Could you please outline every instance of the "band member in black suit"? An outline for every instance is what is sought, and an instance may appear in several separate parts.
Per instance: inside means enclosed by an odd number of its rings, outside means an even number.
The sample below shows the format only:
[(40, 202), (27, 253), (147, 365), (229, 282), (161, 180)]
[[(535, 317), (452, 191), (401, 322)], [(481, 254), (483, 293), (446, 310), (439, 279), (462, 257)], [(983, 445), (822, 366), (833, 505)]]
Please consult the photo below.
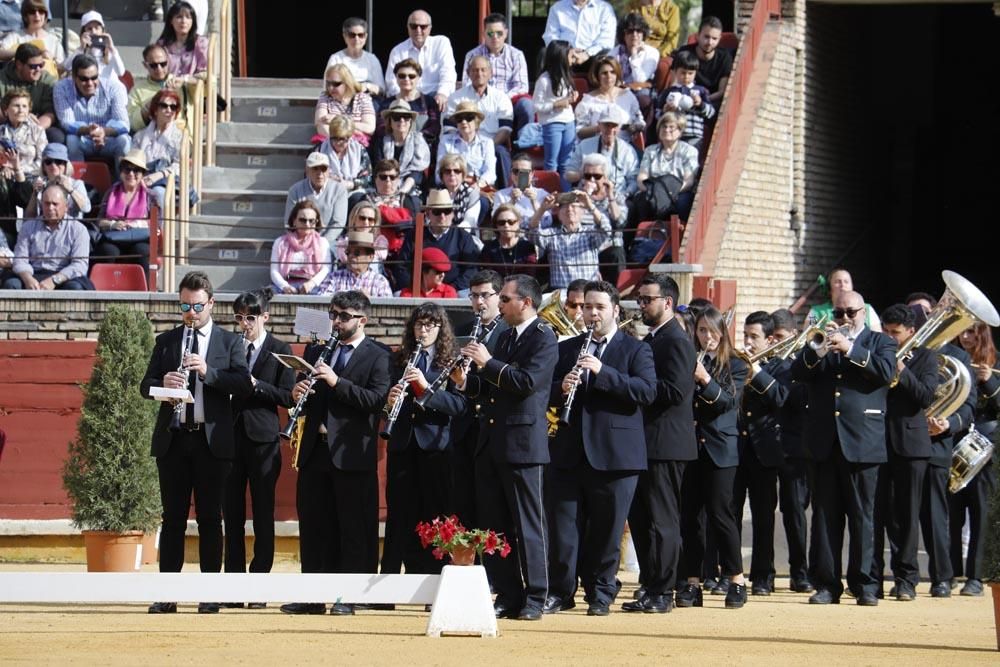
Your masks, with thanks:
[[(806, 512), (811, 500), (812, 476), (813, 464), (809, 450), (803, 438), (803, 431), (807, 407), (807, 388), (802, 384), (791, 380), (787, 397), (778, 417), (781, 428), (781, 443), (784, 454), (784, 460), (779, 469), (779, 504), (788, 547), (789, 559), (790, 589), (794, 592), (812, 593), (815, 589), (808, 578), (808, 526)], [(772, 337), (777, 342), (798, 336), (794, 315), (788, 309), (780, 309), (771, 313), (775, 328)], [(790, 363), (798, 353), (794, 353), (788, 358)]]
[[(423, 408), (414, 402), (414, 397), (422, 397), (443, 370), (456, 357), (455, 338), (447, 312), (438, 304), (424, 303), (413, 310), (405, 325), (401, 348), (396, 355), (386, 409), (391, 411), (398, 400), (402, 402), (388, 441), (386, 492), (387, 510), (385, 546), (381, 566), (381, 573), (398, 573), (402, 564), (409, 574), (439, 574), (445, 561), (435, 559), (430, 550), (422, 548), (414, 527), (421, 521), (429, 522), (441, 515), (449, 515), (453, 512), (450, 421), (465, 409), (465, 399), (449, 389), (448, 382), (429, 396)], [(418, 341), (422, 348), (417, 352)]]
[[(740, 410), (740, 463), (734, 494), (734, 508), (738, 526), (742, 526), (744, 502), (749, 494), (752, 525), (751, 591), (753, 595), (769, 595), (774, 589), (774, 521), (778, 500), (777, 484), (778, 472), (785, 458), (781, 442), (783, 436), (780, 413), (789, 396), (790, 378), (790, 362), (776, 357), (752, 364), (749, 371), (750, 380), (743, 392)], [(762, 351), (774, 343), (774, 321), (766, 311), (756, 311), (747, 316), (743, 329), (744, 351), (752, 355)]]
[[(480, 431), (480, 407), (478, 402), (468, 404), (464, 413), (453, 419), (451, 425), (453, 485), (453, 499), (455, 512), (464, 526), (474, 526), (478, 524), (475, 508), (474, 455)], [(509, 327), (499, 312), (499, 295), (504, 281), (498, 272), (486, 269), (475, 273), (470, 281), (469, 299), (473, 310), (480, 323), (480, 337), (490, 353), (495, 354), (497, 342)], [(476, 325), (473, 321), (456, 328), (456, 335), (463, 337), (471, 336)]]
[(681, 487), (685, 467), (698, 456), (693, 417), (695, 350), (690, 337), (681, 325), (674, 311), (679, 295), (679, 288), (673, 279), (663, 274), (651, 274), (642, 279), (636, 298), (649, 332), (643, 341), (652, 349), (656, 379), (656, 397), (644, 411), (647, 470), (640, 473), (628, 519), (640, 566), (640, 578), (645, 594), (637, 600), (623, 604), (623, 610), (663, 614), (673, 608), (672, 590), (677, 579), (677, 569), (680, 552)]
[[(877, 583), (876, 596), (882, 589), (884, 566), (884, 535), (888, 532), (891, 552), (890, 565), (895, 581), (896, 600), (914, 601), (920, 574), (917, 559), (920, 510), (924, 485), (932, 446), (924, 412), (932, 403), (938, 382), (937, 354), (925, 348), (916, 348), (905, 358), (897, 360), (898, 383), (889, 389), (885, 416), (888, 462), (879, 468), (874, 513), (874, 543), (872, 576)], [(901, 347), (915, 334), (915, 315), (907, 305), (896, 304), (885, 310), (881, 317), (883, 331)]]
[(712, 306), (698, 313), (695, 321), (696, 349), (704, 353), (695, 366), (694, 417), (700, 457), (685, 470), (682, 491), (682, 518), (683, 562), (682, 571), (688, 582), (675, 596), (677, 607), (702, 606), (702, 590), (700, 585), (705, 549), (705, 525), (699, 519), (699, 512), (705, 508), (708, 529), (716, 532), (722, 578), (730, 580), (725, 599), (726, 608), (741, 608), (747, 600), (746, 582), (743, 575), (741, 543), (733, 505), (733, 491), (739, 462), (737, 414), (748, 370), (747, 364), (732, 353), (732, 344), (721, 313)]
[(586, 285), (583, 323), (593, 330), (561, 342), (549, 403), (562, 411), (573, 391), (569, 423), (560, 425), (551, 445), (551, 460), (547, 482), (550, 540), (549, 565), (549, 596), (542, 611), (549, 613), (573, 608), (578, 575), (589, 601), (588, 615), (606, 616), (618, 590), (616, 578), (622, 534), (640, 470), (646, 470), (646, 450), (641, 409), (655, 398), (656, 382), (651, 348), (618, 329), (620, 311), (618, 290), (608, 282), (596, 281)]
[[(990, 501), (997, 483), (995, 461), (991, 461), (958, 493), (949, 495), (950, 513), (951, 561), (955, 577), (965, 575), (967, 581), (961, 590), (963, 596), (981, 596), (983, 592), (983, 542), (989, 527), (987, 517)], [(958, 339), (961, 346), (971, 357), (973, 364), (974, 380), (978, 394), (975, 413), (975, 429), (989, 440), (997, 427), (997, 421), (1000, 416), (1000, 375), (991, 371), (1000, 368), (997, 363), (997, 355), (989, 326), (980, 321), (962, 333)], [(962, 557), (962, 531), (968, 513), (969, 528), (968, 552), (964, 564)], [(964, 436), (964, 432), (956, 436), (956, 444)]]
[[(152, 455), (156, 457), (163, 511), (159, 566), (161, 572), (181, 572), (184, 560), (185, 531), (193, 491), (199, 535), (199, 564), (202, 572), (219, 572), (222, 567), (223, 546), (222, 517), (224, 488), (235, 450), (233, 427), (234, 413), (231, 398), (244, 399), (252, 394), (252, 386), (240, 337), (215, 325), (212, 319), (214, 300), (212, 284), (204, 273), (195, 271), (185, 275), (180, 284), (180, 304), (184, 325), (158, 335), (141, 387), (142, 396), (149, 397), (150, 387), (189, 389), (195, 400), (180, 411), (180, 428), (174, 432), (170, 427), (175, 407), (166, 401), (161, 404), (152, 438)], [(149, 607), (149, 613), (175, 613), (177, 608), (173, 602), (158, 602)], [(218, 613), (219, 603), (200, 603), (199, 613)], [(184, 336), (193, 334), (189, 355), (182, 359)]]
[(500, 294), (500, 310), (511, 329), (498, 340), (495, 357), (482, 343), (471, 342), (463, 347), (462, 354), (471, 358), (478, 370), (467, 374), (459, 367), (452, 377), (465, 392), (468, 400), (482, 405), (484, 424), (481, 430), (476, 455), (477, 506), (480, 526), (502, 531), (515, 540), (517, 559), (489, 556), (484, 559), (496, 592), (495, 611), (498, 617), (514, 617), (524, 620), (540, 620), (548, 589), (547, 538), (543, 500), (543, 468), (550, 461), (546, 413), (557, 354), (556, 337), (550, 327), (538, 319), (536, 309), (541, 299), (541, 290), (535, 278), (519, 274), (507, 278)]
[[(352, 290), (336, 293), (331, 300), (330, 317), (340, 340), (327, 363), (318, 359), (326, 346), (314, 343), (307, 348), (304, 358), (316, 368), (314, 387), (306, 405), (306, 420), (299, 453), (299, 472), (296, 500), (299, 521), (301, 562), (303, 573), (376, 573), (378, 563), (378, 527), (377, 426), (389, 387), (389, 352), (364, 333), (371, 302), (363, 292)], [(323, 603), (289, 603), (280, 607), (284, 613), (321, 614), (326, 610)], [(297, 402), (303, 393), (309, 391), (309, 379), (302, 379), (292, 389), (292, 400)], [(335, 615), (354, 614), (353, 605), (337, 603), (331, 606), (330, 613)]]
[(583, 319), (585, 295), (585, 290), (586, 286), (590, 281), (586, 279), (575, 279), (567, 286), (563, 302), (563, 307), (569, 320), (580, 330), (584, 329)]
[[(253, 557), (249, 565), (250, 573), (270, 573), (274, 557), (274, 512), (276, 484), (280, 473), (281, 459), (278, 434), (280, 428), (277, 407), (291, 407), (291, 389), (294, 383), (294, 372), (279, 362), (271, 353), (291, 354), (289, 345), (268, 332), (266, 327), (269, 317), (269, 301), (274, 296), (270, 287), (241, 293), (233, 303), (234, 317), (242, 333), (247, 364), (250, 370), (253, 392), (248, 399), (234, 401), (236, 453), (227, 482), (224, 503), (225, 537), (225, 559), (224, 568), (226, 572), (243, 572), (247, 571), (245, 542), (246, 494), (249, 485), (254, 529)], [(265, 603), (249, 603), (249, 608), (263, 608)], [(226, 603), (227, 607), (242, 607), (243, 603)]]
[(877, 583), (871, 576), (874, 537), (873, 512), (878, 464), (887, 462), (884, 419), (888, 385), (896, 373), (895, 342), (884, 334), (872, 331), (865, 326), (865, 303), (860, 293), (850, 291), (839, 294), (834, 303), (834, 318), (823, 345), (806, 347), (792, 365), (793, 377), (808, 385), (809, 409), (805, 434), (817, 461), (814, 491), (811, 580), (817, 590), (809, 599), (812, 604), (838, 603), (843, 590), (841, 554), (846, 516), (851, 538), (847, 581), (861, 606), (877, 606)]

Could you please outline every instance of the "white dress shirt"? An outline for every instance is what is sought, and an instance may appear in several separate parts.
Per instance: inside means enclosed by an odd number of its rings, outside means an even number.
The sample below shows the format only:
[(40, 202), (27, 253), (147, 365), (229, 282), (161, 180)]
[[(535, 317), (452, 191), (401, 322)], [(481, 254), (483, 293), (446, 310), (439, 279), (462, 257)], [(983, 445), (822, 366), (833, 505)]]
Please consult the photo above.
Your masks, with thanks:
[(427, 39), (423, 47), (419, 49), (408, 39), (394, 47), (390, 53), (385, 74), (387, 97), (394, 97), (400, 92), (393, 70), (397, 63), (408, 58), (412, 59), (420, 64), (422, 71), (420, 82), (421, 93), (433, 96), (440, 94), (447, 96), (455, 91), (457, 79), (456, 65), (451, 43), (447, 37), (440, 35), (430, 35)]
[(614, 10), (609, 3), (603, 0), (588, 0), (582, 7), (578, 7), (573, 0), (560, 0), (550, 7), (542, 40), (547, 45), (554, 39), (566, 40), (572, 47), (584, 50), (591, 56), (605, 49), (611, 50), (614, 46), (617, 27), (617, 20)]
[[(507, 127), (511, 127), (513, 120), (513, 108), (510, 98), (497, 88), (488, 85), (481, 96), (470, 83), (448, 96), (445, 116), (450, 117), (455, 111), (459, 103), (463, 101), (471, 101), (476, 103), (479, 109), (485, 116), (479, 127), (479, 134), (493, 140), (501, 127), (501, 121), (508, 121)], [(450, 127), (444, 127), (445, 131), (455, 131)]]

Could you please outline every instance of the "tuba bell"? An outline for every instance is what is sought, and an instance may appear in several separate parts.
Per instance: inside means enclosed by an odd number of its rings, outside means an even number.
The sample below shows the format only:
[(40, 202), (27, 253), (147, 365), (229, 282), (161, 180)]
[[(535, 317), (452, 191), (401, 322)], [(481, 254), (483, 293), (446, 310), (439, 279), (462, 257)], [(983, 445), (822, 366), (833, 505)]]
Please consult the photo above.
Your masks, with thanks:
[(537, 316), (548, 322), (559, 335), (566, 336), (576, 336), (584, 332), (587, 329), (577, 327), (575, 322), (571, 320), (562, 303), (561, 296), (561, 290), (558, 289), (551, 293), (549, 297), (543, 301), (537, 312)]

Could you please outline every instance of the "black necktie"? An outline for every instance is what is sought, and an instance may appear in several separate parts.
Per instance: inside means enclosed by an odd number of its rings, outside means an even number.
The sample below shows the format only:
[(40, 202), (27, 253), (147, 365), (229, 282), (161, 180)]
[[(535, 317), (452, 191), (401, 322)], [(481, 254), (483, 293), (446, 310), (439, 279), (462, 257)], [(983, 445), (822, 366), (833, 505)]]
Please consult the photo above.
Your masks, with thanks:
[(249, 343), (246, 354), (246, 361), (249, 368), (250, 365), (254, 350), (254, 343)]
[[(588, 353), (600, 359), (601, 353), (606, 341), (602, 339), (592, 341), (593, 349)], [(591, 383), (592, 375), (589, 370), (583, 370), (584, 377), (583, 380), (588, 391)]]
[(348, 360), (348, 354), (352, 348), (350, 345), (340, 343), (338, 356), (333, 368), (334, 373), (339, 375), (343, 370), (347, 364)]
[(643, 338), (643, 342), (645, 342), (649, 343), (653, 341), (655, 336), (654, 336), (653, 332), (649, 333)]
[[(197, 376), (197, 371), (188, 371), (188, 387), (193, 397), (196, 396)], [(193, 425), (195, 422), (195, 403), (193, 402), (186, 404), (186, 416), (185, 420), (188, 425)], [(192, 331), (193, 338), (190, 353), (197, 354), (199, 347), (199, 333), (196, 329)]]
[(508, 357), (513, 355), (514, 350), (516, 346), (517, 336), (517, 330), (513, 327), (510, 331), (507, 347)]
[(417, 359), (416, 366), (425, 376), (428, 370), (428, 354), (426, 350), (422, 350), (419, 354)]

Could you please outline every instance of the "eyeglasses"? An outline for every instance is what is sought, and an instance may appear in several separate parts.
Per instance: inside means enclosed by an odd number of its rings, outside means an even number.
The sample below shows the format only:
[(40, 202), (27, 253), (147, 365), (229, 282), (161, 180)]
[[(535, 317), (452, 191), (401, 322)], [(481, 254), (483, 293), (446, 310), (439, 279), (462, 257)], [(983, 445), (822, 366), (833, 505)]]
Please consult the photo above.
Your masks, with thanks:
[(30, 16), (30, 15), (41, 14), (47, 16), (48, 12), (43, 9), (29, 9), (23, 13)]
[(462, 114), (454, 116), (455, 121), (459, 123), (464, 122), (473, 122), (479, 119), (477, 115), (471, 114)]
[(137, 166), (132, 165), (128, 165), (123, 163), (120, 168), (120, 172), (127, 174), (144, 173), (145, 170)]
[(343, 323), (351, 322), (351, 320), (364, 317), (362, 314), (355, 314), (345, 311), (330, 311), (329, 315), (330, 321), (338, 320)]
[(153, 69), (158, 68), (166, 68), (168, 64), (167, 60), (160, 62), (149, 62), (145, 63), (146, 66)]
[(503, 219), (497, 219), (494, 225), (503, 226), (511, 225), (511, 226), (519, 224), (519, 220), (516, 218), (507, 218)]
[(338, 81), (326, 80), (325, 83), (327, 87), (336, 88), (341, 86), (345, 83), (342, 81)]
[(437, 327), (442, 326), (437, 322), (415, 322), (413, 328), (426, 331), (432, 330)]
[(77, 76), (78, 81), (86, 83), (87, 82), (94, 82), (98, 80), (99, 76), (97, 75), (91, 77), (87, 77), (78, 75)]
[(234, 319), (237, 323), (241, 323), (245, 322), (250, 325), (254, 325), (258, 319), (258, 315), (252, 315), (234, 314)]
[(486, 36), (490, 38), (497, 38), (505, 36), (505, 32), (501, 30), (502, 31), (487, 31)]
[(164, 110), (175, 111), (179, 109), (179, 104), (174, 104), (161, 102), (158, 105), (159, 108)]
[(412, 117), (408, 115), (391, 115), (390, 118), (391, 122), (412, 122)]
[(397, 73), (396, 76), (398, 79), (411, 80), (417, 79), (419, 75), (415, 73)]
[(664, 296), (654, 296), (640, 295), (635, 297), (636, 302), (642, 305), (648, 305), (655, 300), (664, 298)]
[(533, 170), (529, 169), (512, 169), (512, 174), (516, 175), (525, 174), (531, 174)]
[(366, 32), (348, 32), (344, 34), (350, 38), (358, 39), (362, 39), (366, 37)]
[(334, 143), (342, 143), (347, 142), (349, 141), (351, 137), (350, 136), (338, 137), (333, 137), (331, 136), (330, 140)]
[(512, 296), (502, 294), (498, 297), (502, 303), (508, 303), (514, 299), (521, 299), (525, 298), (518, 295)]
[[(377, 176), (378, 180), (383, 181), (392, 181), (398, 178), (398, 174), (378, 174)], [(369, 218), (372, 220), (375, 218)]]
[(58, 165), (61, 166), (65, 165), (67, 163), (65, 161), (54, 159), (48, 158), (43, 160), (43, 165), (46, 166)]
[(603, 174), (585, 173), (582, 177), (587, 180), (601, 180), (604, 176)]
[(630, 28), (632, 29), (628, 29), (624, 30), (625, 34), (632, 34), (634, 33), (645, 34), (644, 30), (640, 28)]
[(432, 216), (439, 216), (441, 217), (453, 214), (454, 209), (450, 208), (439, 208), (437, 209), (430, 209), (428, 213)]
[(25, 63), (29, 69), (36, 71), (44, 68), (46, 63), (42, 62), (43, 63)]
[(864, 308), (849, 308), (843, 309), (835, 308), (832, 312), (834, 319), (840, 319), (845, 317), (852, 318), (856, 316), (856, 315), (864, 310)]
[(298, 217), (297, 216), (296, 221), (306, 224), (308, 226), (314, 226), (318, 223), (318, 218)]
[(356, 220), (364, 222), (373, 222), (377, 221), (375, 216), (370, 216), (358, 215), (357, 217), (356, 215)]
[(461, 169), (455, 168), (443, 168), (440, 170), (442, 174), (462, 174), (465, 172)]
[(180, 304), (180, 308), (181, 312), (186, 313), (192, 310), (196, 313), (202, 313), (208, 303), (206, 302), (202, 303), (194, 303), (196, 304), (182, 303)]
[(483, 300), (483, 301), (487, 300), (498, 293), (494, 292), (472, 292), (470, 291), (468, 296), (471, 301)]
[(680, 132), (680, 128), (678, 126), (674, 125), (665, 125), (660, 128), (660, 132), (667, 131), (676, 132)]
[(431, 24), (425, 24), (409, 23), (408, 25), (409, 29), (414, 30), (418, 30), (425, 31), (430, 29)]

